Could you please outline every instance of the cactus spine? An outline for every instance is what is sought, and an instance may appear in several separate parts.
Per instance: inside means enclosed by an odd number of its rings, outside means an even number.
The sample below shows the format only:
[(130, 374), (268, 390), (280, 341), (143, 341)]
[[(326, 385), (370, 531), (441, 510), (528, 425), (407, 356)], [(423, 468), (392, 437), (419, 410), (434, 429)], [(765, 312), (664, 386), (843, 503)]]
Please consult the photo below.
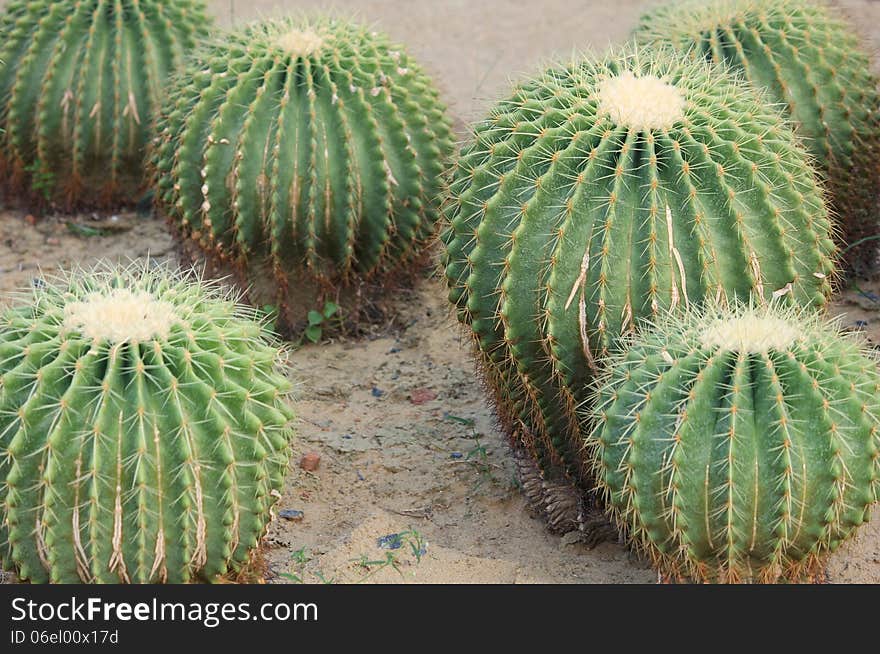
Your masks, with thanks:
[(822, 307), (830, 290), (833, 247), (828, 216), (815, 175), (793, 134), (757, 94), (716, 67), (663, 51), (633, 49), (552, 69), (518, 87), (510, 98), (497, 105), (464, 147), (450, 185), (443, 261), (451, 299), (461, 321), (472, 329), (483, 369), (505, 426), (531, 451), (545, 471), (566, 471), (577, 479), (585, 478), (576, 408), (588, 398), (585, 392), (601, 358), (642, 318), (712, 299), (784, 296), (795, 303)]
[(806, 0), (693, 0), (664, 6), (644, 16), (636, 33), (644, 43), (669, 43), (696, 56), (727, 64), (750, 81), (767, 89), (773, 101), (784, 104), (805, 144), (827, 174), (834, 209), (842, 221), (842, 241), (852, 247), (845, 259), (848, 266), (860, 273), (873, 269), (877, 248), (877, 240), (859, 241), (876, 234), (880, 220), (878, 189), (880, 185), (880, 97), (868, 58), (853, 30), (822, 3)]
[(39, 283), (29, 298), (0, 314), (0, 479), (0, 555), (4, 569), (16, 569), (21, 577), (36, 582), (185, 582), (197, 577), (209, 580), (242, 564), (265, 530), (286, 469), (292, 415), (287, 398), (290, 385), (282, 371), (282, 351), (272, 344), (251, 311), (235, 303), (216, 287), (162, 270), (133, 266), (126, 268), (104, 266)]
[(66, 206), (84, 205), (104, 207), (133, 202), (145, 183), (144, 160), (153, 113), (157, 108), (168, 78), (210, 26), (200, 0), (12, 0), (0, 20), (0, 127), (3, 131), (0, 159), (0, 177), (9, 190), (29, 189)]
[(282, 304), (289, 283), (337, 288), (355, 280), (386, 278), (420, 253), (432, 233), (438, 212), (441, 172), (452, 147), (450, 127), (435, 89), (416, 63), (382, 35), (336, 19), (298, 20), (288, 19), (253, 24), (210, 46), (193, 62), (160, 120), (154, 157), (159, 203), (176, 227), (207, 252), (242, 265), (268, 261), (275, 275)]
[(588, 443), (593, 452), (596, 476), (616, 520), (666, 574), (715, 581), (797, 579), (854, 533), (869, 518), (869, 508), (880, 492), (880, 409), (878, 364), (861, 343), (807, 313), (771, 307), (739, 307), (664, 318), (612, 359), (598, 389), (594, 413), (595, 427)]

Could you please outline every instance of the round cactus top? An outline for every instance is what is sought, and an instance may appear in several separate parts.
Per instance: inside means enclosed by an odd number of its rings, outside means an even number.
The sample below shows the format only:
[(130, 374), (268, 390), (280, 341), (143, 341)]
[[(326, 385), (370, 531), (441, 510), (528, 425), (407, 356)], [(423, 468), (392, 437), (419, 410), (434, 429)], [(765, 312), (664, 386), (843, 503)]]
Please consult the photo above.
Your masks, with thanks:
[(685, 97), (678, 88), (653, 75), (636, 76), (628, 69), (616, 76), (610, 77), (599, 84), (598, 97), (599, 103), (598, 110), (600, 114), (606, 114), (618, 125), (641, 130), (668, 129), (684, 118)]
[(682, 310), (664, 312), (655, 319), (645, 322), (643, 329), (628, 338), (626, 347), (619, 348), (615, 356), (635, 360), (645, 356), (658, 356), (670, 363), (675, 360), (682, 360), (698, 352), (705, 358), (723, 357), (736, 359), (741, 356), (756, 355), (763, 358), (794, 357), (798, 358), (818, 352), (822, 358), (839, 357), (866, 356), (872, 360), (877, 359), (861, 335), (843, 330), (839, 319), (830, 320), (810, 308), (787, 304), (777, 299), (764, 302), (754, 299), (750, 301), (709, 302), (701, 306), (692, 305)]
[(220, 339), (259, 349), (264, 336), (273, 340), (253, 310), (239, 303), (229, 290), (220, 284), (161, 266), (149, 266), (137, 261), (125, 266), (103, 262), (91, 267), (37, 280), (30, 292), (19, 294), (19, 301), (0, 313), (0, 329), (28, 331), (39, 328), (43, 334), (57, 333), (63, 341), (91, 341), (109, 346), (125, 343), (186, 343), (206, 334), (216, 334), (218, 329), (230, 327), (230, 334)]
[(786, 350), (800, 337), (799, 325), (786, 317), (757, 312), (753, 310), (731, 317), (719, 317), (709, 322), (699, 334), (699, 339), (704, 347), (722, 351), (757, 353)]
[(656, 8), (642, 17), (641, 28), (644, 29), (655, 21), (663, 24), (663, 28), (677, 33), (709, 30), (725, 25), (747, 24), (756, 21), (764, 23), (797, 13), (806, 17), (827, 14), (826, 9), (820, 4), (803, 0), (714, 0), (710, 2), (703, 0), (684, 0), (683, 2), (667, 3)]
[(828, 30), (838, 31), (844, 26), (844, 22), (831, 14), (823, 3), (810, 0), (712, 0), (683, 0), (662, 5), (642, 16), (636, 35), (645, 42), (670, 41), (678, 45), (684, 40), (691, 39), (719, 30), (719, 35), (712, 36), (713, 40), (717, 38), (719, 50), (734, 47), (727, 42), (732, 30), (747, 32), (763, 25), (770, 32), (779, 31), (788, 38), (800, 40), (799, 32), (807, 25), (821, 34)]
[(215, 54), (234, 68), (241, 62), (253, 62), (276, 58), (279, 50), (293, 62), (300, 60), (310, 60), (311, 65), (326, 66), (332, 71), (346, 70), (356, 79), (363, 73), (373, 70), (375, 65), (386, 62), (389, 57), (397, 62), (398, 74), (402, 76), (409, 72), (411, 63), (402, 49), (392, 44), (386, 35), (356, 22), (327, 16), (297, 17), (293, 16), (256, 21), (227, 34), (223, 41), (214, 41), (206, 54), (211, 60)]
[(115, 288), (107, 291), (91, 293), (82, 300), (69, 303), (64, 308), (64, 327), (72, 331), (77, 331), (94, 340), (106, 340), (114, 343), (123, 342), (142, 342), (157, 338), (168, 338), (171, 327), (180, 320), (172, 303), (158, 299), (152, 294), (144, 290), (133, 290), (126, 288)]
[(320, 49), (324, 41), (324, 36), (314, 29), (305, 28), (307, 29), (293, 29), (279, 35), (276, 40), (276, 44), (286, 52), (298, 57), (310, 56)]

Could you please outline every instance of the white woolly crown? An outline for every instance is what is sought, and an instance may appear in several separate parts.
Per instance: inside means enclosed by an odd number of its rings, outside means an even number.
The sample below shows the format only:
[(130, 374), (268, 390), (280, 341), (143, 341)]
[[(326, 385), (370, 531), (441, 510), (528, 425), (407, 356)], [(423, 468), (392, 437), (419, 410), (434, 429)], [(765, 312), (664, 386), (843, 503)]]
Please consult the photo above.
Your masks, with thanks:
[(157, 338), (167, 338), (171, 329), (180, 319), (171, 303), (156, 299), (151, 293), (141, 290), (133, 291), (126, 288), (117, 288), (105, 293), (92, 293), (83, 300), (67, 304), (64, 308), (64, 327), (69, 330), (79, 332), (90, 338), (97, 340), (107, 340), (114, 343), (127, 342), (142, 342)]
[(599, 86), (598, 96), (599, 102), (599, 113), (610, 117), (616, 124), (640, 130), (669, 129), (684, 118), (685, 98), (681, 90), (653, 75), (637, 77), (630, 71), (625, 71), (618, 75), (604, 80)]
[(320, 34), (310, 29), (294, 29), (278, 36), (276, 44), (284, 50), (294, 56), (300, 56), (305, 57), (314, 53), (319, 50), (323, 43), (324, 39)]
[(700, 342), (706, 347), (728, 351), (757, 353), (786, 350), (798, 339), (801, 333), (798, 325), (778, 316), (770, 315), (761, 315), (754, 312), (748, 312), (732, 318), (712, 320), (699, 335)]

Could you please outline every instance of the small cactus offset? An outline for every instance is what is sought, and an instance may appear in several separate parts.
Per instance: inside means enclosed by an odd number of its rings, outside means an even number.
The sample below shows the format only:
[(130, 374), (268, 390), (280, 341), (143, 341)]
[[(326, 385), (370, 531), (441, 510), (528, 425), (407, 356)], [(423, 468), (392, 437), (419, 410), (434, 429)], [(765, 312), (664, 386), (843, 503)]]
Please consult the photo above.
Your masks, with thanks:
[(710, 300), (784, 297), (795, 304), (823, 307), (831, 288), (833, 246), (828, 215), (816, 175), (792, 132), (758, 94), (712, 64), (691, 61), (673, 52), (630, 48), (623, 52), (547, 70), (542, 76), (521, 85), (480, 124), (463, 150), (450, 185), (443, 261), (451, 299), (461, 321), (472, 329), (484, 372), (507, 430), (530, 449), (544, 471), (564, 471), (584, 481), (576, 407), (587, 399), (585, 391), (606, 353), (643, 318)]
[(209, 254), (234, 263), (255, 277), (254, 264), (267, 264), (274, 275), (279, 303), (284, 307), (288, 286), (312, 286), (335, 290), (354, 281), (386, 279), (420, 254), (431, 237), (438, 213), (442, 171), (452, 148), (450, 126), (433, 85), (413, 59), (382, 35), (336, 18), (276, 20), (253, 24), (210, 45), (194, 59), (159, 121), (154, 156), (158, 202), (174, 226)]
[(814, 155), (828, 177), (832, 206), (842, 222), (841, 241), (851, 248), (843, 258), (852, 271), (865, 273), (876, 266), (877, 239), (863, 240), (880, 232), (880, 95), (877, 88), (878, 80), (872, 75), (869, 59), (853, 29), (822, 2), (805, 0), (692, 0), (662, 6), (642, 18), (636, 35), (646, 44), (670, 43), (693, 56), (725, 63), (751, 82), (767, 89), (773, 101), (785, 106), (808, 150)]
[(11, 0), (0, 18), (0, 135), (0, 181), (9, 191), (30, 193), (42, 201), (53, 201), (69, 208), (76, 206), (107, 207), (134, 203), (146, 184), (145, 159), (153, 114), (158, 107), (170, 74), (180, 65), (184, 57), (207, 32), (210, 25), (201, 0)]
[(287, 468), (292, 417), (283, 354), (251, 312), (215, 286), (159, 268), (133, 264), (125, 268), (107, 265), (39, 282), (29, 296), (0, 314), (0, 525), (0, 556), (3, 566), (34, 582), (181, 583), (197, 578), (208, 580), (241, 566), (264, 533)]
[(797, 580), (807, 573), (815, 573), (825, 553), (833, 551), (869, 519), (869, 510), (880, 494), (880, 379), (876, 359), (856, 338), (841, 335), (837, 326), (824, 324), (814, 314), (772, 306), (706, 310), (662, 318), (612, 359), (598, 389), (593, 417), (596, 426), (587, 442), (595, 464), (595, 474), (616, 522), (648, 553), (661, 572), (674, 577), (723, 582)]

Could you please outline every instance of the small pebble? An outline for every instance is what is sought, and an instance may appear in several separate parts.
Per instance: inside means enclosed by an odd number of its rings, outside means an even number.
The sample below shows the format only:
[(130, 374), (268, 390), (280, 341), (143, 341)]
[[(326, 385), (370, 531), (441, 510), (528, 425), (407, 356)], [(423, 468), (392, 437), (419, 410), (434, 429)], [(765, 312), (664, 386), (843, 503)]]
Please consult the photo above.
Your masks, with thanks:
[(422, 405), (437, 398), (437, 393), (431, 389), (425, 388), (419, 388), (414, 390), (410, 394), (410, 400), (413, 405)]
[(290, 509), (282, 509), (278, 514), (280, 517), (291, 521), (298, 522), (302, 521), (304, 518), (304, 513), (302, 510)]
[(299, 463), (301, 469), (312, 472), (318, 469), (321, 458), (320, 454), (316, 452), (309, 452), (302, 456)]

